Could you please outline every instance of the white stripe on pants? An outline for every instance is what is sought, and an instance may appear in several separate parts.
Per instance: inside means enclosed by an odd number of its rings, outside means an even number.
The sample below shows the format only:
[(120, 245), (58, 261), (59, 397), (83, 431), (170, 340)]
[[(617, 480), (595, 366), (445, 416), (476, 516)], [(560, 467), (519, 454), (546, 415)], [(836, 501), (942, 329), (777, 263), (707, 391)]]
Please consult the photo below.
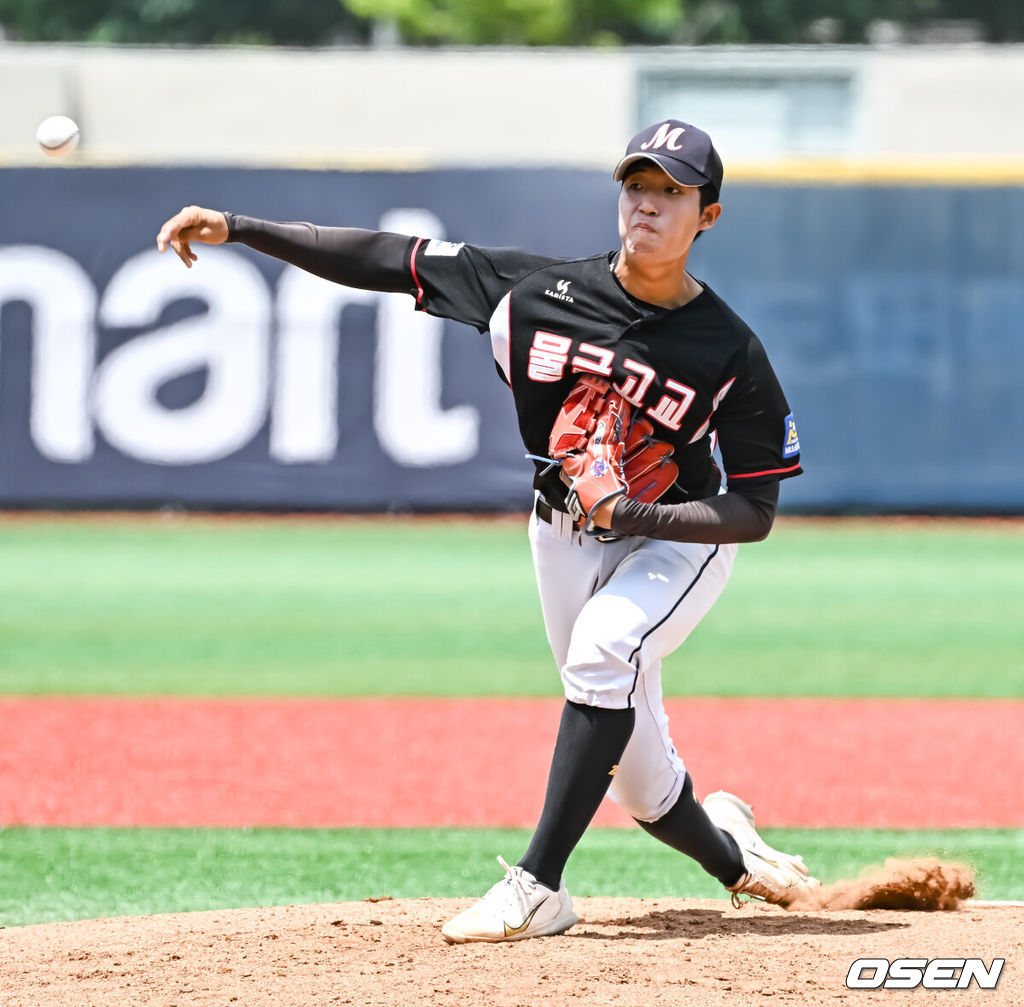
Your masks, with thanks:
[(533, 515), (530, 522), (530, 540), (548, 640), (560, 672), (566, 698), (572, 702), (611, 709), (636, 708), (636, 725), (608, 794), (633, 817), (650, 822), (659, 819), (677, 801), (686, 773), (670, 737), (662, 699), (661, 660), (680, 646), (722, 593), (731, 571), (738, 546), (683, 543), (633, 537), (605, 544), (585, 535), (581, 539), (566, 515), (554, 511), (552, 525)]

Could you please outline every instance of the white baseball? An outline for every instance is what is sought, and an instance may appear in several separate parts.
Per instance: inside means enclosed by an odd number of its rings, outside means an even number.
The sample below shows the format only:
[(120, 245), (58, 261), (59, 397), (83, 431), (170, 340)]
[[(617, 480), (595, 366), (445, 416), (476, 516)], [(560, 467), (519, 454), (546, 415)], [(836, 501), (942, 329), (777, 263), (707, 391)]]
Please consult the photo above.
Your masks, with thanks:
[(51, 157), (63, 157), (75, 150), (79, 142), (79, 129), (77, 124), (67, 116), (57, 115), (45, 119), (39, 126), (36, 134), (37, 142), (44, 153)]

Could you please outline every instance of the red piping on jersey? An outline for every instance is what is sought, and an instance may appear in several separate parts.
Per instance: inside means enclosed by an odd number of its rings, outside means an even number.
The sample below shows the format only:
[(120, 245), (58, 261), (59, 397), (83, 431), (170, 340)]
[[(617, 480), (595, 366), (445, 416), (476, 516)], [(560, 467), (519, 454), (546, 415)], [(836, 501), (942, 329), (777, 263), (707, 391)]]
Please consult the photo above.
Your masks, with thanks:
[(412, 277), (416, 286), (417, 292), (416, 301), (417, 305), (421, 305), (424, 291), (417, 277), (415, 262), (415, 257), (419, 248), (423, 241), (423, 237), (418, 237), (410, 255), (410, 266)]
[(739, 474), (735, 475), (730, 474), (726, 475), (728, 480), (743, 478), (749, 478), (770, 475), (777, 475), (792, 472), (800, 468), (799, 462), (794, 465), (787, 468), (783, 468), (750, 473)]

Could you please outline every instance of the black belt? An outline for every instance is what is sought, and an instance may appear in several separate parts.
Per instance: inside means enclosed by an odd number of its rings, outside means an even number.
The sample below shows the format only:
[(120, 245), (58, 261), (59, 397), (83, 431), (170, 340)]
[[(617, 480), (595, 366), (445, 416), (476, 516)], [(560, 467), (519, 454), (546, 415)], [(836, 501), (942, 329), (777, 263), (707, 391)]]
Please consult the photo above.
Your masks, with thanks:
[(547, 501), (542, 497), (538, 495), (535, 505), (535, 513), (539, 519), (549, 524), (553, 524), (553, 509)]
[[(541, 495), (536, 498), (535, 513), (539, 519), (549, 524), (553, 524), (553, 515), (556, 511)], [(561, 511), (556, 512), (569, 517), (568, 513)]]
[[(538, 495), (534, 510), (539, 519), (549, 524), (553, 524), (553, 515), (557, 511), (542, 497)], [(619, 540), (622, 536), (610, 531), (596, 536), (598, 541), (606, 543)], [(573, 521), (573, 527), (579, 531), (581, 524)], [(572, 521), (571, 517), (566, 512), (558, 511), (556, 513), (564, 514)]]

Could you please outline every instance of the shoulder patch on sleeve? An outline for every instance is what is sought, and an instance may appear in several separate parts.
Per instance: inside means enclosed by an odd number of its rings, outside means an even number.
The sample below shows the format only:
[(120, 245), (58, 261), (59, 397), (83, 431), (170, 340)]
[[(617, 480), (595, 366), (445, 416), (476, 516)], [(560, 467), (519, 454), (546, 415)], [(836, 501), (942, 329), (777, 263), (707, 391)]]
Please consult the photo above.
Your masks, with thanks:
[(782, 453), (782, 458), (789, 458), (800, 453), (800, 443), (793, 413), (786, 415), (784, 422), (785, 426), (785, 432), (784, 443)]
[(431, 239), (426, 245), (423, 254), (427, 256), (444, 256), (453, 257), (458, 255), (460, 250), (464, 247), (464, 242), (452, 242), (435, 239)]

